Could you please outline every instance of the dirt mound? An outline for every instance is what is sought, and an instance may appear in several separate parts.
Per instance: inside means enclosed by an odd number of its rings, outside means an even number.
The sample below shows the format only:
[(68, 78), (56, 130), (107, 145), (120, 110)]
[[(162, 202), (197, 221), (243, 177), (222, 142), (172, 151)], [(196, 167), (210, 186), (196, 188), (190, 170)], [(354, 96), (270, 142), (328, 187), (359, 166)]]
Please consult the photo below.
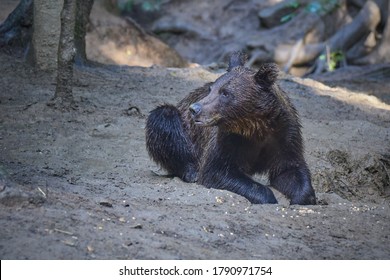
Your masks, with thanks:
[(134, 21), (130, 17), (122, 18), (109, 13), (98, 2), (94, 4), (90, 17), (90, 25), (86, 40), (87, 57), (91, 60), (106, 64), (131, 65), (143, 66), (148, 67), (154, 65), (158, 65), (168, 67), (186, 67), (190, 64), (184, 59), (174, 50), (160, 40), (145, 31)]
[(358, 201), (373, 202), (381, 203), (384, 198), (390, 198), (389, 178), (390, 160), (389, 155), (373, 155), (367, 154), (358, 159), (351, 159), (354, 157), (345, 151), (337, 150), (332, 150), (327, 153), (327, 158), (332, 167), (326, 167), (316, 173), (315, 178), (324, 192), (335, 192), (343, 198), (354, 202)]

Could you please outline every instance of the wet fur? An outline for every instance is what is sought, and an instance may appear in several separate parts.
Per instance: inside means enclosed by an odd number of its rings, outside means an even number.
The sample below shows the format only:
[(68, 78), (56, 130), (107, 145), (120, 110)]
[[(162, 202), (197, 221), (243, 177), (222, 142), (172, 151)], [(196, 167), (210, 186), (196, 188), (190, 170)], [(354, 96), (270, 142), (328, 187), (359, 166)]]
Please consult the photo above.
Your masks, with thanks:
[[(290, 199), (292, 204), (316, 204), (314, 191), (311, 185), (310, 173), (303, 156), (303, 148), (300, 123), (297, 112), (287, 96), (276, 83), (278, 70), (274, 64), (265, 64), (256, 72), (242, 66), (245, 60), (242, 54), (234, 53), (230, 60), (228, 72), (213, 83), (209, 83), (191, 93), (176, 106), (170, 105), (162, 105), (151, 112), (146, 125), (146, 134), (147, 148), (152, 159), (172, 174), (187, 182), (198, 182), (207, 187), (225, 189), (244, 196), (253, 203), (278, 203), (270, 188), (253, 180), (250, 176), (256, 173), (268, 173), (270, 185), (284, 194)], [(200, 104), (204, 110), (197, 117), (188, 108), (195, 103)], [(220, 94), (225, 90), (231, 98), (228, 103)], [(197, 119), (204, 121), (204, 125), (194, 124)]]

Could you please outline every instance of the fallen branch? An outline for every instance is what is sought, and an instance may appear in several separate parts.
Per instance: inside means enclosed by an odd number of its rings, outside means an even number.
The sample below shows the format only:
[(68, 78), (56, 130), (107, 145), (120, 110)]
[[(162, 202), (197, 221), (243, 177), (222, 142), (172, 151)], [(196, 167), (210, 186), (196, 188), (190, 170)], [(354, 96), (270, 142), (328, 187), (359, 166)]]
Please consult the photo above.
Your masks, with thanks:
[(302, 47), (297, 48), (297, 46), (286, 45), (282, 45), (277, 48), (275, 52), (275, 61), (280, 64), (286, 64), (288, 68), (294, 65), (300, 65), (308, 63), (315, 60), (316, 70), (315, 68), (316, 73), (322, 72), (327, 63), (324, 63), (323, 57), (326, 57), (326, 48), (329, 47), (329, 53), (332, 53), (336, 51), (340, 51), (345, 52), (349, 49), (362, 38), (366, 37), (370, 32), (374, 31), (380, 21), (380, 10), (377, 4), (372, 1), (367, 1), (361, 10), (351, 23), (345, 25), (340, 29), (328, 40), (324, 42), (313, 44), (308, 44)]
[[(369, 0), (365, 4), (359, 13), (354, 19), (351, 23), (344, 26), (335, 34), (330, 38), (328, 46), (329, 46), (329, 53), (337, 51), (341, 51), (344, 53), (349, 49), (357, 42), (368, 35), (369, 33), (374, 31), (380, 21), (380, 10), (377, 4), (373, 1)], [(323, 72), (327, 64), (323, 63), (321, 55), (326, 55), (326, 50), (323, 50), (320, 55), (320, 56), (316, 61), (316, 65), (315, 73), (317, 74)]]
[(329, 41), (330, 51), (341, 50), (348, 50), (356, 42), (361, 38), (367, 36), (370, 32), (374, 31), (376, 27), (380, 21), (380, 10), (377, 4), (374, 1), (368, 0), (359, 13), (350, 24), (348, 24), (343, 27), (336, 33), (331, 37)]

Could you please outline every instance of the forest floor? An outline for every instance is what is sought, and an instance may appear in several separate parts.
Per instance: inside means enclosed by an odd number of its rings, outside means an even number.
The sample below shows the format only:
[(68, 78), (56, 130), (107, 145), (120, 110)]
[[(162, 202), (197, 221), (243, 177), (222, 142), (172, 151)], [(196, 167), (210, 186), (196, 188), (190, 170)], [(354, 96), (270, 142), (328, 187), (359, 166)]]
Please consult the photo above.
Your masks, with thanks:
[[(0, 186), (0, 255), (2, 259), (283, 259), (390, 259), (390, 253), (390, 195), (389, 177), (390, 169), (390, 106), (373, 96), (339, 87), (329, 87), (313, 80), (282, 75), (280, 83), (296, 105), (302, 118), (307, 160), (311, 170), (319, 204), (314, 206), (290, 206), (284, 197), (278, 193), (279, 205), (252, 205), (243, 198), (230, 192), (206, 188), (200, 185), (184, 183), (176, 178), (161, 177), (155, 174), (157, 168), (146, 154), (144, 133), (145, 119), (149, 111), (162, 102), (175, 103), (196, 87), (213, 80), (220, 75), (201, 68), (176, 69), (172, 68), (102, 67), (76, 69), (74, 91), (78, 107), (70, 112), (60, 112), (47, 105), (55, 90), (55, 74), (38, 72), (9, 56), (0, 54)], [(389, 80), (375, 83), (389, 88)]]
[[(144, 126), (148, 112), (159, 104), (176, 103), (191, 91), (207, 82), (213, 81), (225, 70), (200, 67), (184, 68), (109, 66), (75, 68), (74, 89), (76, 105), (71, 112), (62, 112), (47, 105), (55, 92), (55, 74), (35, 70), (20, 60), (5, 54), (0, 54), (0, 175), (0, 259), (390, 259), (390, 101), (388, 91), (390, 84), (389, 73), (380, 65), (368, 67), (351, 67), (311, 79), (304, 79), (281, 74), (280, 85), (289, 95), (301, 115), (307, 158), (319, 204), (314, 206), (291, 206), (283, 196), (275, 191), (279, 203), (275, 205), (252, 205), (244, 198), (229, 192), (206, 188), (197, 184), (187, 184), (178, 179), (156, 175), (162, 172), (148, 157), (145, 146)], [(255, 179), (267, 183), (264, 177), (256, 175)], [(2, 4), (18, 2), (7, 0)]]

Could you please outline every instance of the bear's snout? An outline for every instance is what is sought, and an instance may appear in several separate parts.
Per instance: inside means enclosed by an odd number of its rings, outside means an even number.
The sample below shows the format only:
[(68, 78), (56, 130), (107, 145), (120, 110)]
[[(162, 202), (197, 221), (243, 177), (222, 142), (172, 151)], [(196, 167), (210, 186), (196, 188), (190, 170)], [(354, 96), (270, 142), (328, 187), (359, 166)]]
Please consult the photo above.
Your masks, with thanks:
[(200, 114), (200, 113), (202, 109), (202, 105), (199, 103), (194, 103), (189, 106), (189, 109), (191, 113), (194, 117)]

